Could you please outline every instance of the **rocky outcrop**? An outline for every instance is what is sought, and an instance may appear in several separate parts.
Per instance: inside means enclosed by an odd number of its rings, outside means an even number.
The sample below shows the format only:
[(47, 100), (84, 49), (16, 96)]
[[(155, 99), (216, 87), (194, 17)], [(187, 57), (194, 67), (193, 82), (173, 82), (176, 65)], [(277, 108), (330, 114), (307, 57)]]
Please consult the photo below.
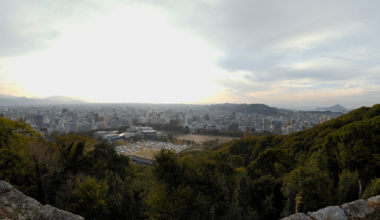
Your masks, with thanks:
[(284, 220), (313, 220), (310, 217), (303, 213), (297, 213), (299, 214), (294, 214), (288, 217), (281, 219)]
[(0, 217), (4, 218), (22, 220), (27, 220), (31, 219), (42, 220), (84, 220), (84, 218), (80, 216), (58, 209), (49, 205), (43, 205), (34, 199), (26, 196), (18, 190), (14, 188), (8, 183), (0, 180)]
[(308, 212), (307, 214), (314, 219), (319, 220), (331, 219), (338, 220), (347, 220), (348, 218), (345, 212), (338, 206), (330, 206), (319, 210), (316, 212)]
[[(358, 200), (348, 203), (344, 204), (341, 206), (330, 206), (319, 210), (315, 212), (308, 212), (307, 215), (303, 213), (298, 213), (297, 220), (345, 220), (368, 219), (379, 219), (380, 214), (378, 213), (380, 210), (380, 196), (376, 196), (370, 198), (366, 201), (362, 199)], [(281, 220), (296, 220), (296, 214), (286, 217)], [(378, 207), (376, 211), (374, 207)]]
[(342, 205), (341, 207), (343, 210), (347, 215), (348, 216), (355, 218), (362, 218), (368, 214), (372, 213), (374, 210), (373, 208), (369, 206), (368, 202), (362, 199), (354, 201), (353, 202)]

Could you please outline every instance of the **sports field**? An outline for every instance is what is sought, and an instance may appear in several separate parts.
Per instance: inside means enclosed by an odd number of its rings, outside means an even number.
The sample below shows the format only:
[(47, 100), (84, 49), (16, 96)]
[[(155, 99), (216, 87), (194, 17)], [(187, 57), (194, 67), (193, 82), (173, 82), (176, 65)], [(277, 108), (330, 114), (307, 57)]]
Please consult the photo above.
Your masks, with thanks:
[(202, 135), (188, 134), (187, 134), (180, 134), (175, 136), (175, 138), (176, 138), (193, 141), (197, 143), (198, 144), (202, 144), (202, 142), (206, 141), (215, 140), (219, 140), (219, 142), (224, 142), (231, 141), (234, 139), (238, 139), (238, 137), (219, 136)]
[(136, 155), (144, 157), (144, 156), (149, 159), (153, 158), (154, 155), (158, 153), (161, 149), (165, 149), (174, 151), (175, 153), (179, 153), (189, 148), (191, 146), (183, 145), (179, 145), (170, 143), (166, 143), (157, 141), (140, 141), (138, 142), (125, 144), (121, 146), (116, 146), (116, 150), (119, 154), (130, 155)]

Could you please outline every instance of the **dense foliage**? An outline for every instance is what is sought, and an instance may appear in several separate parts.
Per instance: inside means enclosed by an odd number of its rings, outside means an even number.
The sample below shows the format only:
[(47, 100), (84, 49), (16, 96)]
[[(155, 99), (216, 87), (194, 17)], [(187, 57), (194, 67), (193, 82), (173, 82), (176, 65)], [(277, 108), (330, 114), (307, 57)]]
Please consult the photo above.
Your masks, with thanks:
[(28, 125), (22, 122), (0, 118), (0, 179), (10, 182), (26, 194), (40, 201), (81, 215), (88, 219), (277, 219), (294, 213), (296, 196), (301, 194), (302, 200), (298, 208), (299, 212), (314, 211), (326, 206), (339, 204), (366, 197), (380, 194), (380, 105), (376, 105), (371, 108), (363, 107), (313, 128), (287, 135), (248, 136), (228, 143), (209, 143), (209, 150), (178, 155), (171, 151), (163, 150), (157, 154), (152, 167), (136, 166), (130, 163), (128, 157), (117, 154), (113, 146), (103, 143), (98, 143), (90, 138), (76, 135), (56, 136), (50, 141), (46, 141)]

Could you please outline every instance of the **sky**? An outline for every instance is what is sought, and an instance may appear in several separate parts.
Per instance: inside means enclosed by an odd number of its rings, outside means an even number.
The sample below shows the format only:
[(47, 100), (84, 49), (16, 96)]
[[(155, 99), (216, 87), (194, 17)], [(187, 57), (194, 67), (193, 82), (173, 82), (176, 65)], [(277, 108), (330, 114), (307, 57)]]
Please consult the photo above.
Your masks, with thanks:
[(0, 2), (0, 94), (30, 97), (68, 96), (94, 102), (198, 103), (261, 103), (279, 107), (325, 107), (340, 104), (347, 108), (356, 108), (362, 106), (371, 106), (380, 102), (380, 22), (380, 1), (323, 0), (287, 1), (269, 0), (263, 1), (249, 0), (185, 0), (181, 1), (167, 0), (141, 0), (137, 1), (125, 0), (10, 0)]

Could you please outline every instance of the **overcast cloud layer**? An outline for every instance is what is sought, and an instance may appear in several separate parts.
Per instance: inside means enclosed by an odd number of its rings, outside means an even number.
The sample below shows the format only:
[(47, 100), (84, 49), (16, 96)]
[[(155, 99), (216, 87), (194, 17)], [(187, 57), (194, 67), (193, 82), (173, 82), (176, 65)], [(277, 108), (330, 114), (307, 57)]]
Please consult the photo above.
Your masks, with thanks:
[[(210, 78), (208, 83), (224, 88), (215, 94), (200, 98), (197, 102), (212, 102), (264, 103), (276, 106), (330, 106), (338, 103), (350, 108), (373, 105), (380, 102), (380, 13), (378, 13), (380, 1), (329, 1), (325, 0), (311, 1), (250, 1), (246, 0), (236, 1), (220, 0), (202, 1), (198, 0), (186, 1), (165, 0), (161, 1), (94, 1), (0, 1), (0, 93), (8, 93), (22, 94), (22, 89), (5, 69), (4, 60), (15, 59), (52, 48), (63, 33), (62, 28), (110, 14), (115, 8), (140, 6), (154, 9), (163, 15), (168, 26), (182, 33), (204, 42), (210, 50), (220, 52), (213, 65), (223, 70), (219, 77)], [(61, 93), (51, 95), (65, 95), (65, 90)]]

